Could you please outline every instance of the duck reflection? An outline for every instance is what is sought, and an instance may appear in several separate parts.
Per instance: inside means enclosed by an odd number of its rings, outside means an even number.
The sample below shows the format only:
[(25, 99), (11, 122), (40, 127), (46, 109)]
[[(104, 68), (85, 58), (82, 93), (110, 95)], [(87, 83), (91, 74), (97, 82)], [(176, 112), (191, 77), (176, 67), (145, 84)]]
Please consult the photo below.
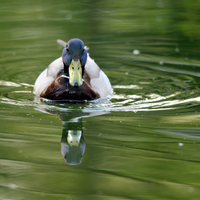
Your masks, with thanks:
[(66, 163), (70, 165), (76, 165), (81, 164), (84, 153), (85, 153), (86, 145), (83, 135), (83, 129), (82, 118), (91, 117), (101, 115), (108, 113), (109, 112), (97, 110), (99, 111), (89, 110), (85, 111), (81, 109), (73, 109), (75, 110), (64, 109), (58, 110), (60, 109), (52, 109), (52, 107), (46, 107), (41, 109), (37, 108), (37, 110), (38, 110), (59, 116), (62, 122), (63, 127), (62, 127), (61, 148), (61, 153)]
[(64, 159), (66, 162), (67, 163), (71, 165), (77, 165), (81, 163), (83, 155), (84, 155), (86, 146), (85, 141), (83, 137), (82, 120), (82, 118), (81, 118), (76, 121), (78, 122), (69, 122), (63, 121), (63, 126), (61, 142), (61, 154), (62, 154)]

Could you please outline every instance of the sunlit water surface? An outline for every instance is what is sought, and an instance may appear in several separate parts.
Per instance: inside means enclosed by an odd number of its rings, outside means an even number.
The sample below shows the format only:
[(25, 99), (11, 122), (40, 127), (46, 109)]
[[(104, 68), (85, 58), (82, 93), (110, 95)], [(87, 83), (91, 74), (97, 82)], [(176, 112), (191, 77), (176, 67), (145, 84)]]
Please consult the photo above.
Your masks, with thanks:
[[(200, 102), (199, 87), (200, 66), (199, 55), (199, 42), (196, 38), (198, 22), (195, 17), (191, 18), (190, 9), (196, 10), (190, 4), (185, 19), (188, 23), (182, 24), (179, 14), (186, 4), (180, 3), (179, 8), (165, 1), (144, 1), (140, 3), (127, 1), (114, 5), (108, 1), (98, 3), (85, 1), (75, 3), (57, 2), (15, 2), (15, 5), (6, 0), (1, 7), (1, 48), (0, 100), (0, 199), (122, 199), (200, 199), (200, 140), (199, 106)], [(32, 92), (34, 83), (38, 75), (55, 59), (61, 55), (62, 48), (56, 43), (56, 39), (68, 40), (73, 37), (81, 38), (90, 49), (89, 53), (108, 76), (112, 84), (113, 92), (111, 97), (81, 104), (72, 104), (54, 103), (47, 101), (36, 101)], [(192, 27), (190, 20), (197, 25)]]

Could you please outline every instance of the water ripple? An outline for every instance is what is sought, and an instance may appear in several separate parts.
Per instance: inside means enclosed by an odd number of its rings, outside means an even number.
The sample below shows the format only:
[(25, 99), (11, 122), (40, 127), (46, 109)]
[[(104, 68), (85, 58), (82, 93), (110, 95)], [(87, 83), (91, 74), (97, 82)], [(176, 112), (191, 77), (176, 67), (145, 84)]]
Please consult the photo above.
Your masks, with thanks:
[(147, 94), (140, 94), (142, 95), (126, 93), (127, 90), (138, 90), (138, 89), (142, 90), (142, 87), (135, 85), (113, 85), (113, 89), (121, 90), (120, 91), (114, 92), (111, 97), (96, 99), (98, 100), (91, 101), (85, 104), (73, 105), (74, 104), (52, 103), (51, 101), (47, 100), (38, 101), (38, 100), (33, 101), (30, 99), (35, 97), (32, 93), (32, 87), (34, 86), (24, 83), (19, 84), (12, 82), (5, 81), (1, 81), (0, 84), (1, 85), (9, 87), (12, 86), (15, 88), (20, 88), (20, 90), (14, 90), (2, 95), (0, 98), (0, 103), (21, 106), (30, 106), (39, 107), (37, 106), (43, 107), (47, 106), (52, 109), (67, 110), (82, 109), (83, 112), (104, 111), (108, 112), (115, 111), (132, 111), (130, 112), (146, 111), (165, 110), (176, 109), (187, 106), (191, 104), (200, 102), (200, 96), (193, 97), (189, 94), (185, 99), (181, 99), (182, 93), (178, 91), (165, 96), (153, 93)]

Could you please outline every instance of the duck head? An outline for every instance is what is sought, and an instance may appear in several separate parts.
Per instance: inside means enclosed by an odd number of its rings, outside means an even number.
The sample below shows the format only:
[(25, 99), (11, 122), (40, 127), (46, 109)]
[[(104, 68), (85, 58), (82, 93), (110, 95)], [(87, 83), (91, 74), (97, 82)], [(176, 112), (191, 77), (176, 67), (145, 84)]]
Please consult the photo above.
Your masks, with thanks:
[(69, 82), (71, 86), (77, 87), (81, 86), (83, 82), (82, 79), (84, 72), (85, 66), (87, 59), (87, 51), (88, 50), (84, 49), (84, 44), (82, 40), (78, 39), (70, 39), (63, 50), (62, 57), (64, 65), (64, 72), (68, 77), (69, 75)]

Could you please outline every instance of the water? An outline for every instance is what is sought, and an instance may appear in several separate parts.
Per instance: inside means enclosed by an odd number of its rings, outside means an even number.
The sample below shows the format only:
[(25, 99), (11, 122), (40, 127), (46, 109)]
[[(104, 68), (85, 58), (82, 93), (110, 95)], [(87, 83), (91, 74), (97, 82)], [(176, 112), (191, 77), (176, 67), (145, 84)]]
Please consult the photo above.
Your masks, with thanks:
[[(200, 150), (199, 105), (200, 101), (199, 90), (200, 63), (199, 58), (199, 27), (198, 16), (199, 3), (191, 1), (174, 2), (163, 0), (153, 1), (130, 1), (126, 0), (122, 2), (100, 1), (85, 1), (67, 2), (61, 0), (57, 2), (49, 1), (2, 1), (0, 11), (0, 64), (1, 73), (0, 78), (0, 199), (105, 199), (200, 199), (200, 193)], [(56, 42), (57, 39), (67, 40), (74, 37), (81, 38), (90, 49), (89, 53), (108, 76), (113, 87), (113, 94), (111, 98), (84, 104), (56, 104), (48, 102), (35, 102), (32, 92), (34, 83), (38, 75), (55, 59), (61, 55), (62, 49)], [(79, 148), (70, 148), (68, 153), (67, 140), (74, 142), (80, 142)], [(72, 131), (71, 136), (76, 133), (76, 137), (70, 139), (68, 131)]]

